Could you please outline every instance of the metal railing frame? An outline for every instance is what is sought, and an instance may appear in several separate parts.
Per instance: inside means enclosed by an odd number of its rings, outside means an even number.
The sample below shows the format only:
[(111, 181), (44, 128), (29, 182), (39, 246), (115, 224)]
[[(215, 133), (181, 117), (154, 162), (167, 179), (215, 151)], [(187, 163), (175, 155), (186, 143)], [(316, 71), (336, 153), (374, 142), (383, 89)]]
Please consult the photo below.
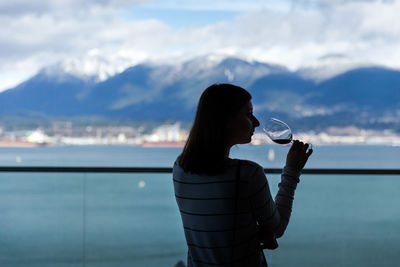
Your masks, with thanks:
[[(72, 166), (0, 166), (0, 172), (39, 172), (44, 173), (48, 172), (57, 173), (57, 172), (64, 173), (172, 173), (172, 168), (168, 167), (104, 167)], [(303, 174), (309, 174), (338, 175), (400, 175), (400, 169), (355, 169), (333, 168), (307, 168), (302, 171)], [(277, 168), (265, 168), (264, 171), (269, 174), (280, 174), (283, 169)]]

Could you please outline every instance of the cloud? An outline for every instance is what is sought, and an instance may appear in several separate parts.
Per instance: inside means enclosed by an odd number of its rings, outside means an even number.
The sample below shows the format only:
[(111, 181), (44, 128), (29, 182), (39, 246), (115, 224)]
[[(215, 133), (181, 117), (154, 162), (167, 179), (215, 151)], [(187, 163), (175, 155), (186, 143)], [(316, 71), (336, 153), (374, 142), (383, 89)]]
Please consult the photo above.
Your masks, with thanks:
[[(71, 67), (74, 65), (79, 68), (79, 61), (84, 65), (88, 62), (94, 62), (104, 70), (105, 65), (121, 64), (126, 67), (145, 59), (143, 54), (162, 48), (162, 44), (154, 41), (154, 32), (162, 36), (169, 31), (166, 25), (156, 20), (138, 21), (126, 21), (120, 14), (121, 10), (113, 6), (114, 10), (107, 6), (114, 1), (103, 1), (108, 5), (99, 6), (93, 5), (84, 11), (82, 4), (79, 9), (83, 12), (73, 12), (74, 9), (78, 10), (78, 1), (60, 1), (56, 6), (44, 3), (31, 10), (28, 3), (26, 10), (17, 8), (24, 3), (20, 1), (10, 5), (1, 2), (1, 10), (8, 9), (18, 9), (19, 13), (12, 17), (8, 13), (0, 16), (0, 23), (8, 27), (0, 27), (0, 56), (3, 60), (0, 64), (0, 71), (5, 72), (18, 71), (24, 65), (26, 69), (31, 69), (31, 75), (35, 73), (39, 68), (65, 60)], [(68, 6), (71, 15), (64, 14), (60, 15), (57, 11), (64, 6)], [(3, 78), (0, 87), (5, 85)], [(97, 3), (101, 1), (91, 1)]]
[(5, 0), (0, 0), (0, 14), (12, 16), (26, 14), (34, 14), (39, 15), (52, 13), (51, 14), (60, 13), (69, 16), (82, 14), (94, 9), (105, 9), (112, 10), (146, 2), (145, 0), (127, 0), (123, 1), (113, 0), (88, 0), (84, 1), (76, 0), (56, 0), (58, 1), (50, 0), (15, 0), (11, 1)]
[[(389, 4), (376, 1), (370, 4), (355, 2), (344, 5), (338, 5), (328, 10), (315, 9), (311, 10), (295, 10), (285, 14), (268, 10), (263, 10), (242, 16), (235, 23), (234, 27), (228, 27), (219, 32), (227, 32), (225, 41), (226, 45), (233, 44), (239, 50), (246, 51), (247, 55), (253, 58), (285, 64), (294, 69), (307, 65), (315, 60), (329, 54), (342, 54), (358, 61), (373, 62), (399, 68), (399, 47), (400, 37), (398, 33), (400, 29), (400, 22), (396, 17), (400, 10), (400, 5), (399, 1)], [(392, 56), (388, 58), (389, 52)]]
[(255, 11), (267, 6), (273, 9), (287, 9), (290, 5), (290, 0), (270, 0), (267, 2), (264, 0), (254, 0), (250, 1), (240, 0), (204, 0), (200, 1), (196, 0), (178, 0), (172, 1), (158, 0), (154, 0), (141, 3), (141, 6), (156, 8), (178, 10), (184, 10), (201, 11), (210, 10), (215, 11), (219, 10), (226, 11), (237, 11), (244, 12)]
[(386, 4), (390, 4), (395, 2), (395, 0), (293, 0), (291, 1), (292, 7), (313, 8), (317, 7), (318, 8), (329, 8), (334, 7), (340, 5), (344, 5), (356, 3), (360, 3), (365, 4), (374, 3), (378, 2)]
[[(347, 61), (380, 64), (400, 69), (400, 22), (397, 18), (400, 11), (400, 1), (362, 0), (329, 0), (269, 1), (267, 6), (266, 1), (256, 0), (251, 2), (242, 0), (228, 1), (196, 1), (192, 0), (180, 1), (155, 1), (137, 0), (127, 1), (105, 0), (90, 1), (70, 0), (20, 0), (8, 1), (0, 0), (0, 23), (7, 26), (0, 28), (0, 75), (0, 90), (25, 79), (43, 67), (61, 62), (65, 69), (75, 74), (97, 74), (103, 79), (137, 63), (150, 60), (155, 61), (166, 60), (171, 58), (175, 61), (212, 53), (223, 54), (284, 65), (294, 70), (304, 67), (318, 67), (319, 62), (326, 65), (328, 55), (342, 55), (336, 60)], [(211, 22), (204, 25), (193, 25), (189, 23), (177, 27), (158, 16), (138, 19), (126, 15), (132, 10), (138, 7), (187, 10), (206, 12), (210, 10), (242, 10), (235, 16)], [(335, 57), (329, 57), (329, 62), (335, 63)]]

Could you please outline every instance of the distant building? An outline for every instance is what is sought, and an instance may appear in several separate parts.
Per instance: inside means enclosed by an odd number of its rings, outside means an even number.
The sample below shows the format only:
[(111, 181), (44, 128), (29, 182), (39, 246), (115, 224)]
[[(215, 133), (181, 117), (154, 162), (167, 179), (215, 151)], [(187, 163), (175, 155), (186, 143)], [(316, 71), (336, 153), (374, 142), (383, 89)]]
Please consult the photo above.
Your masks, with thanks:
[(188, 132), (180, 128), (180, 122), (177, 122), (173, 124), (165, 124), (158, 127), (149, 135), (144, 136), (142, 146), (148, 147), (153, 146), (160, 146), (167, 147), (171, 146), (182, 147), (188, 136)]
[(50, 141), (50, 137), (45, 134), (42, 130), (38, 129), (28, 134), (26, 140), (31, 143), (41, 144), (45, 144), (49, 142)]
[(165, 124), (158, 127), (153, 131), (154, 132), (145, 139), (150, 142), (174, 142), (185, 141), (181, 139), (181, 131), (180, 124), (181, 123), (177, 122), (173, 124)]

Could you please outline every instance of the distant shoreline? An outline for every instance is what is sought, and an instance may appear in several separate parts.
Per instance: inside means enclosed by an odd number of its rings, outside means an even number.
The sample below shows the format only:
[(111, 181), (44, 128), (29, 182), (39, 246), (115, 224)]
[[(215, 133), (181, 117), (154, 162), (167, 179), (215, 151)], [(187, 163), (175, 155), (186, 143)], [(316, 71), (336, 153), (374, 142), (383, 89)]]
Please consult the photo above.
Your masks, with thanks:
[[(0, 141), (0, 148), (28, 148), (51, 147), (81, 147), (85, 146), (89, 147), (100, 146), (130, 146), (146, 148), (183, 148), (186, 142), (152, 142), (140, 144), (124, 143), (92, 143), (90, 144), (86, 143), (78, 144), (80, 143), (68, 144), (61, 143), (57, 144), (42, 144), (29, 142), (17, 141), (13, 142), (5, 141)], [(322, 143), (318, 142), (313, 142), (309, 140), (304, 141), (311, 143), (314, 147), (317, 146), (385, 146), (400, 147), (400, 142), (357, 142), (352, 143), (350, 142), (331, 142), (333, 143), (325, 142)], [(257, 146), (270, 145), (283, 146), (272, 142), (253, 142), (248, 145)]]
[(30, 142), (18, 141), (8, 141), (0, 140), (0, 147), (7, 147), (24, 148), (28, 148), (44, 146), (42, 144), (38, 144)]

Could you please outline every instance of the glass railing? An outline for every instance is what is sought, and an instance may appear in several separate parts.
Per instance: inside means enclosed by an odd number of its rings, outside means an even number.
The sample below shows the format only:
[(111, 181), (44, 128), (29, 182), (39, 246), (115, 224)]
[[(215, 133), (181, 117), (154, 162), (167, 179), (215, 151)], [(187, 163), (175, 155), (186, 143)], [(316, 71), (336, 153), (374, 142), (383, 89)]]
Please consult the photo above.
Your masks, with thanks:
[[(13, 167), (0, 167), (0, 266), (114, 266), (174, 266), (178, 261), (186, 259), (186, 245), (180, 217), (174, 198), (170, 168), (103, 168)], [(265, 252), (271, 266), (396, 266), (400, 249), (399, 223), (400, 219), (400, 170), (358, 170), (363, 174), (356, 174), (357, 170), (336, 170), (309, 170), (304, 171), (296, 194), (291, 222), (285, 234), (279, 241), (279, 249)], [(275, 193), (279, 179), (278, 169), (270, 169), (267, 174), (272, 192)]]
[[(400, 252), (400, 235), (398, 235), (400, 218), (400, 175), (302, 175), (301, 182), (296, 193), (291, 221), (284, 236), (280, 239), (280, 248), (275, 251), (266, 251), (267, 257), (272, 266), (372, 266), (395, 266)], [(269, 175), (272, 191), (276, 192), (279, 175)]]

